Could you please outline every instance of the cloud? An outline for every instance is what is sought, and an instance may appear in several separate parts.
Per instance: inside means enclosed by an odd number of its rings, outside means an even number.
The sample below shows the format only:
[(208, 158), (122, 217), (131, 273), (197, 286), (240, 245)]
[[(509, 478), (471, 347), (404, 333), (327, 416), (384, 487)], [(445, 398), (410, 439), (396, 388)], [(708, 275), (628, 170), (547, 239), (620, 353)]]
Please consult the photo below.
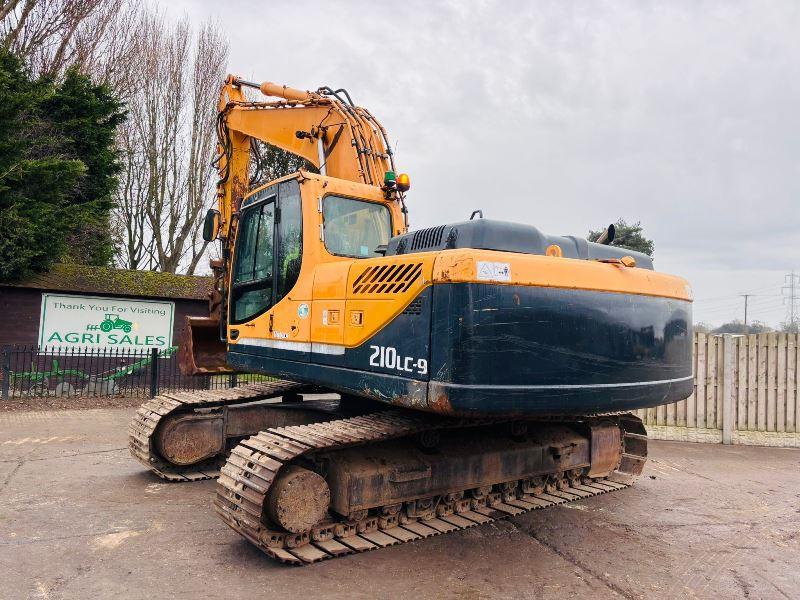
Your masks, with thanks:
[[(800, 4), (789, 2), (466, 2), (269, 2), (230, 1), (226, 2), (171, 2), (167, 10), (196, 19), (218, 18), (231, 43), (230, 70), (252, 79), (266, 79), (311, 89), (323, 84), (347, 88), (358, 103), (368, 107), (382, 120), (397, 144), (399, 167), (411, 174), (413, 186), (409, 202), (414, 228), (463, 219), (475, 208), (483, 208), (488, 217), (526, 222), (552, 233), (581, 235), (618, 217), (640, 221), (656, 244), (656, 266), (690, 278), (698, 297), (736, 296), (749, 283), (780, 286), (783, 272), (800, 267), (800, 118)], [(711, 314), (697, 304), (697, 317), (715, 322), (739, 316), (738, 308)], [(782, 319), (783, 309), (776, 305), (766, 317), (773, 324)]]

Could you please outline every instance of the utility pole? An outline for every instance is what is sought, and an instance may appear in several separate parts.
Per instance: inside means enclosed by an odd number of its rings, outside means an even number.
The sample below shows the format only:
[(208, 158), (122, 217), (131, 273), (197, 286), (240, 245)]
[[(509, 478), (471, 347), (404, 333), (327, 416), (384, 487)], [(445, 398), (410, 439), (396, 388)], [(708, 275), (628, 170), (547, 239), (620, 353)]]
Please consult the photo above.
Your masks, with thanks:
[(748, 298), (754, 296), (754, 294), (740, 294), (744, 299), (744, 334), (749, 334), (748, 327)]
[(797, 324), (797, 317), (798, 313), (797, 306), (797, 302), (800, 301), (800, 276), (793, 271), (785, 276), (785, 283), (782, 288), (782, 293), (784, 296), (784, 304), (787, 305), (787, 325), (794, 330)]

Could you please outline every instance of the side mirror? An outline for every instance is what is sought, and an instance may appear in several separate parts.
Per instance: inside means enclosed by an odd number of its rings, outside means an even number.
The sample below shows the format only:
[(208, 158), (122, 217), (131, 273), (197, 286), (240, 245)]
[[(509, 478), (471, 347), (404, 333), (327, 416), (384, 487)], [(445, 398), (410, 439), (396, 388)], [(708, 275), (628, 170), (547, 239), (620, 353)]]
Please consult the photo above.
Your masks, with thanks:
[(206, 214), (203, 227), (202, 238), (207, 242), (211, 242), (215, 240), (219, 234), (220, 224), (220, 214), (218, 210), (213, 209), (209, 209)]

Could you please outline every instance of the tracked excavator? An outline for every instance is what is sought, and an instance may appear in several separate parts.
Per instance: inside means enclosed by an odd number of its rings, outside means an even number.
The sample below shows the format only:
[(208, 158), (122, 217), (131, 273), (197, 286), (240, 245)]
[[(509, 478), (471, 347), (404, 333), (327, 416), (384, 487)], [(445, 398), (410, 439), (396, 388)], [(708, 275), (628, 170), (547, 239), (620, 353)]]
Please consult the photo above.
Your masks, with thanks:
[[(143, 404), (130, 426), (130, 451), (156, 475), (177, 482), (218, 476), (215, 510), (228, 525), (275, 560), (305, 564), (480, 525), (501, 518), (622, 489), (643, 472), (648, 441), (642, 422), (628, 411), (683, 399), (691, 393), (691, 291), (684, 279), (654, 271), (649, 256), (576, 237), (546, 235), (530, 225), (477, 218), (409, 232), (406, 201), (410, 178), (397, 172), (386, 132), (369, 111), (354, 104), (345, 89), (304, 91), (270, 83), (257, 84), (231, 76), (222, 85), (217, 124), (219, 140), (217, 207), (206, 215), (203, 236), (221, 244), (221, 259), (213, 263), (216, 291), (208, 318), (190, 318), (181, 348), (181, 368), (190, 373), (260, 372), (273, 378), (223, 391), (164, 394)], [(257, 187), (249, 180), (255, 142), (271, 144), (306, 160), (309, 168)], [(248, 100), (246, 88), (258, 90), (267, 98)], [(312, 400), (309, 394), (336, 393)]]

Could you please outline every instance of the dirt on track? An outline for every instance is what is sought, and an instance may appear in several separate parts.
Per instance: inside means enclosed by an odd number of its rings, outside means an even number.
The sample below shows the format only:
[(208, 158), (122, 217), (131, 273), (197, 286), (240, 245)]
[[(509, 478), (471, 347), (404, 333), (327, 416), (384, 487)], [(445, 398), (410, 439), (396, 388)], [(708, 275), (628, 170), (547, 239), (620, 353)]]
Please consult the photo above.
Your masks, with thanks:
[(487, 598), (745, 598), (776, 599), (797, 598), (800, 580), (800, 450), (652, 441), (646, 473), (633, 488), (450, 534), (299, 568), (275, 563), (227, 527), (212, 511), (215, 481), (171, 485), (156, 478), (130, 457), (127, 448), (127, 425), (134, 409), (19, 411), (0, 414), (0, 599), (155, 598), (452, 598), (461, 600)]

